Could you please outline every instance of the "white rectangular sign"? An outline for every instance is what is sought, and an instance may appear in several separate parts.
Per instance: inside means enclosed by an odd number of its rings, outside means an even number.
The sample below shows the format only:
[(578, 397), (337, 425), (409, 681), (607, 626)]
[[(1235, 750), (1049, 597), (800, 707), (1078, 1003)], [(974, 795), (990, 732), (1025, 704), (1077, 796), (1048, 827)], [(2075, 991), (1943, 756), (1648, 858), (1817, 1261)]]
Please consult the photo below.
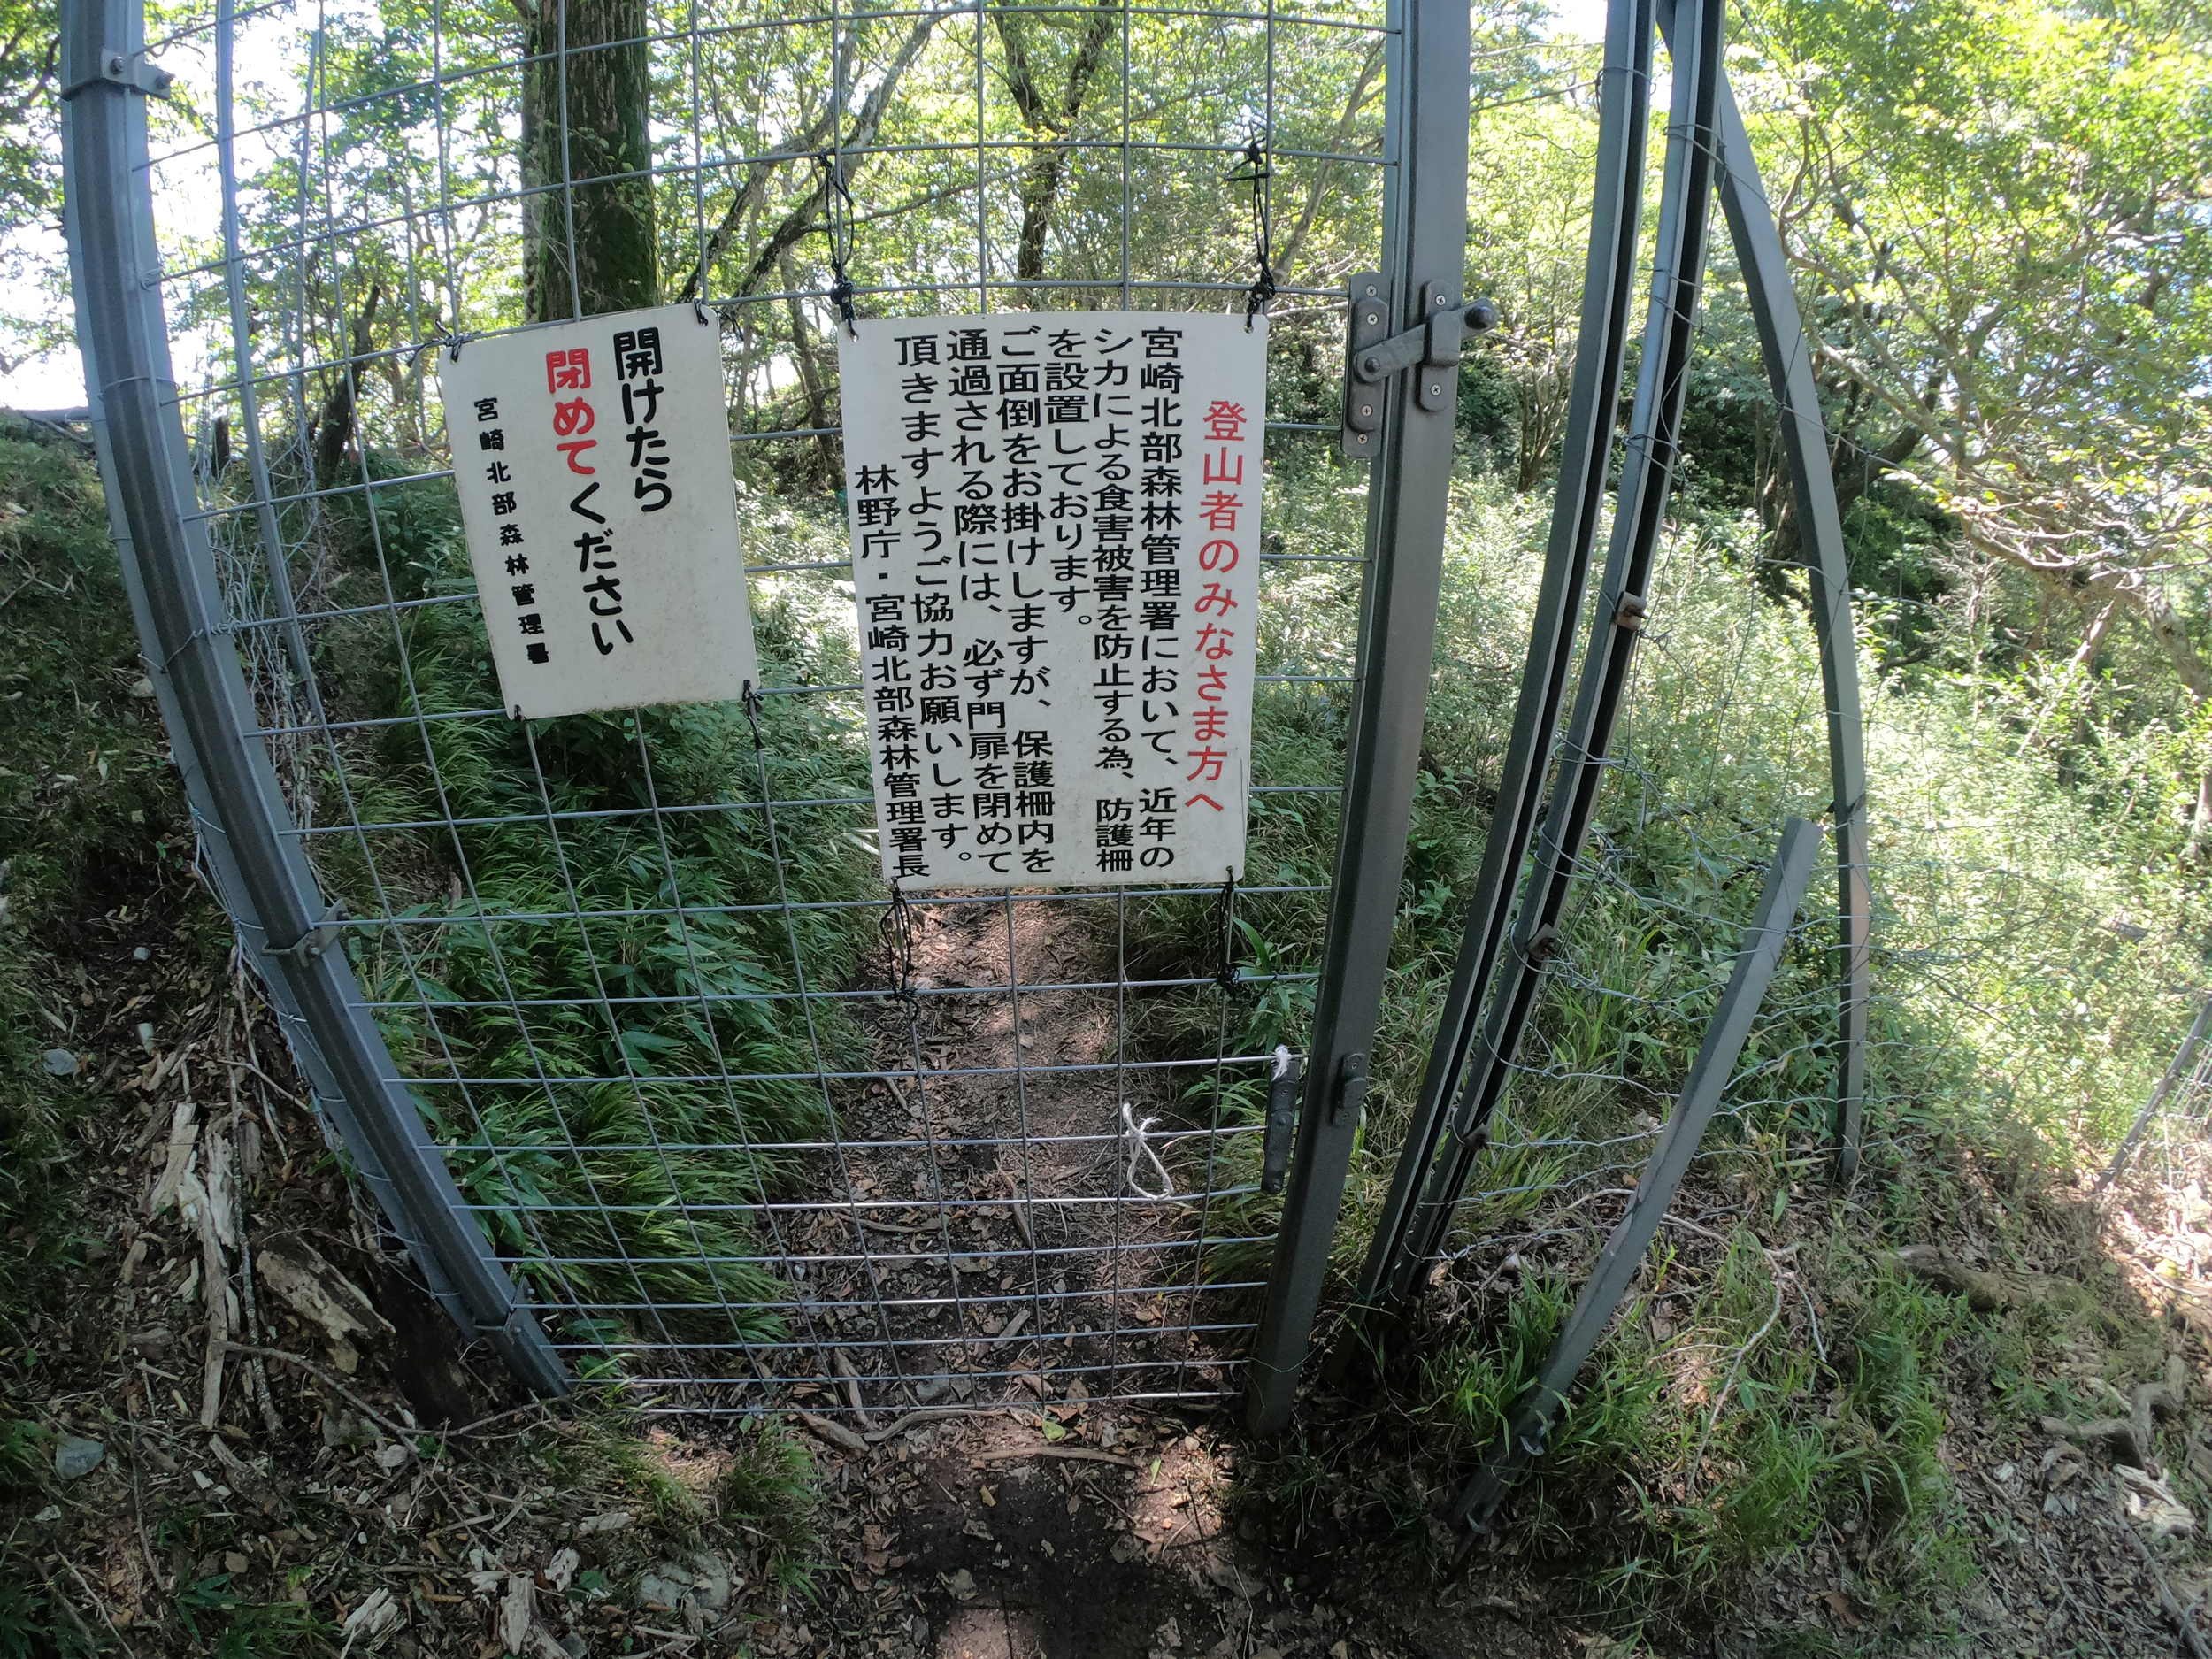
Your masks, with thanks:
[(737, 524), (718, 329), (687, 304), (603, 316), (464, 345), (457, 360), (441, 352), (440, 380), (462, 517), (504, 703), (517, 718), (682, 702), (735, 700), (758, 674)]
[(1152, 883), (1215, 884), (1242, 873), (1246, 834), (1263, 448), (1265, 319), (1173, 313), (1090, 312), (862, 320), (840, 344), (848, 500), (877, 816), (885, 878), (908, 888)]

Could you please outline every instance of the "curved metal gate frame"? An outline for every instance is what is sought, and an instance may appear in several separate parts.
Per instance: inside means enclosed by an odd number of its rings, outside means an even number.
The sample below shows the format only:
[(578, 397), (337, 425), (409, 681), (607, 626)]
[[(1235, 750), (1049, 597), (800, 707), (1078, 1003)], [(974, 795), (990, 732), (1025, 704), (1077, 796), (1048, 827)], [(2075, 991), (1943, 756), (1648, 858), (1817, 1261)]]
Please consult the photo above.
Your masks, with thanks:
[(137, 0), (74, 0), (64, 8), (61, 42), (66, 227), (89, 407), (111, 523), (149, 666), (207, 866), (316, 1098), (354, 1159), (360, 1179), (465, 1339), (488, 1340), (523, 1383), (541, 1394), (566, 1393), (567, 1371), (465, 1208), (444, 1160), (430, 1140), (366, 1009), (359, 981), (326, 927), (333, 914), (308, 864), (265, 744), (250, 734), (259, 724), (218, 586), (206, 524), (197, 512), (158, 280), (163, 264), (153, 225), (145, 99), (167, 83), (145, 60), (143, 12)]
[[(1838, 881), (1838, 1032), (1832, 1140), (1839, 1183), (1858, 1169), (1864, 1087), (1870, 910), (1863, 732), (1848, 572), (1817, 388), (1781, 241), (1720, 58), (1721, 6), (1704, 0), (1694, 14), (1670, 0), (1612, 0), (1608, 17), (1597, 183), (1581, 337), (1599, 349), (1579, 351), (1549, 550), (1507, 764), (1468, 927), (1393, 1184), (1366, 1259), (1355, 1305), (1376, 1337), (1410, 1302), (1438, 1252), (1507, 1085), (1577, 867), (1636, 641), (1648, 614), (1648, 565), (1670, 481), (1692, 316), (1701, 280), (1705, 193), (1717, 191), (1738, 253), (1778, 413), (1803, 543), (1825, 695)], [(1577, 616), (1611, 443), (1623, 318), (1632, 273), (1651, 41), (1655, 27), (1675, 54), (1675, 83), (1651, 319), (1626, 451), (1613, 546), (1537, 860), (1511, 908), (1504, 901), (1537, 835), (1536, 802), (1564, 687), (1563, 635)], [(1256, 1425), (1279, 1425), (1290, 1402), (1280, 1396), (1254, 1415)]]
[[(65, 0), (62, 38), (67, 221), (81, 344), (109, 505), (146, 653), (211, 874), (320, 1103), (393, 1230), (465, 1336), (488, 1340), (533, 1390), (565, 1392), (567, 1364), (474, 1218), (374, 1024), (359, 982), (334, 941), (339, 921), (309, 861), (265, 744), (219, 583), (206, 515), (197, 509), (162, 297), (144, 102), (165, 81), (146, 61), (139, 0)], [(1344, 802), (1291, 1182), (1250, 1364), (1250, 1420), (1264, 1431), (1286, 1419), (1319, 1302), (1361, 1108), (1402, 876), (1437, 615), (1454, 423), (1402, 376), (1386, 401), (1369, 517)], [(1392, 1261), (1404, 1263), (1412, 1219), (1440, 1227), (1476, 1141), (1455, 1129), (1441, 1162), (1445, 1110), (1474, 1036), (1475, 1002), (1503, 950), (1507, 888), (1532, 836), (1539, 781), (1566, 681), (1564, 635), (1577, 613), (1607, 462), (1634, 258), (1652, 0), (1615, 0), (1608, 24), (1606, 111), (1584, 336), (1601, 344), (1579, 361), (1562, 494), (1508, 772), (1475, 912), (1391, 1210), (1362, 1288), (1371, 1298)], [(1840, 1174), (1855, 1164), (1864, 1065), (1867, 897), (1864, 783), (1847, 578), (1816, 393), (1783, 255), (1732, 102), (1717, 72), (1717, 155), (1705, 155), (1737, 242), (1776, 395), (1812, 574), (1828, 703), (1842, 930), (1836, 1134)], [(1469, 13), (1450, 0), (1393, 0), (1379, 34), (1386, 40), (1384, 293), (1396, 329), (1459, 301), (1464, 263)], [(256, 422), (245, 433), (266, 541), (278, 546)], [(304, 666), (300, 620), (279, 583), (287, 649)], [(226, 233), (234, 274), (239, 260), (233, 191), (226, 189)], [(230, 172), (228, 109), (219, 111), (218, 153)], [(1609, 634), (1625, 593), (1607, 590), (1602, 626)], [(234, 327), (243, 336), (242, 296), (233, 277)], [(254, 374), (242, 358), (238, 392), (250, 401)], [(227, 4), (219, 72), (228, 74)], [(1411, 1202), (1425, 1173), (1432, 1201)]]

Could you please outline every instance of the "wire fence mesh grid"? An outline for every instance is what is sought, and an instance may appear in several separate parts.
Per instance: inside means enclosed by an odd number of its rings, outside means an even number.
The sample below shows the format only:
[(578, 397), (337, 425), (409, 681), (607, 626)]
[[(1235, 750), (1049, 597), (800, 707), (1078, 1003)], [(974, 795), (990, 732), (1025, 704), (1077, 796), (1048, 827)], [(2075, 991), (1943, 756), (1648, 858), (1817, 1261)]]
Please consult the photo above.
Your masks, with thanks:
[[(1375, 4), (1210, 10), (1106, 5), (879, 10), (569, 6), (524, 24), (454, 6), (229, 5), (169, 15), (156, 54), (179, 82), (157, 122), (150, 179), (198, 502), (265, 744), (321, 888), (346, 906), (345, 946), (379, 1028), (464, 1197), (569, 1363), (688, 1411), (795, 1404), (852, 1415), (993, 1403), (1046, 1368), (1094, 1397), (1203, 1401), (1230, 1392), (1270, 1234), (1253, 1197), (1271, 1051), (1239, 1052), (1240, 1011), (1271, 1001), (1294, 1024), (1323, 882), (1310, 859), (1239, 887), (961, 895), (895, 904), (874, 878), (827, 342), (847, 302), (882, 313), (1039, 307), (1240, 310), (1272, 265), (1279, 373), (1324, 380), (1340, 296), (1289, 277), (1324, 193), (1371, 250), (1381, 245), (1382, 91), (1394, 28)], [(648, 237), (647, 288), (699, 301), (719, 318), (765, 679), (748, 703), (513, 724), (489, 679), (431, 388), (436, 352), (523, 321), (549, 280), (580, 314), (615, 207)], [(1316, 845), (1333, 835), (1348, 632), (1363, 555), (1355, 508), (1270, 536), (1260, 698), (1301, 736), (1254, 779), (1256, 851), (1275, 822)], [(585, 160), (571, 84), (635, 70), (643, 56), (645, 153)], [(1294, 466), (1325, 422), (1273, 421), (1270, 457)], [(1292, 98), (1303, 77), (1338, 89), (1327, 109)], [(1202, 236), (1160, 208), (1196, 196)], [(1295, 212), (1271, 248), (1276, 201)]]

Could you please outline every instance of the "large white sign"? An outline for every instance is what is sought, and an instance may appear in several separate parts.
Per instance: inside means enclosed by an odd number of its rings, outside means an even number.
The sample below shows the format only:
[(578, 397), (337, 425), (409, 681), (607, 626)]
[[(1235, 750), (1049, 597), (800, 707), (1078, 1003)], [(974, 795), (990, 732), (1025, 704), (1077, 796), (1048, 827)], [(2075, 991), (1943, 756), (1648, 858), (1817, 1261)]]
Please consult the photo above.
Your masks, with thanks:
[(909, 888), (1217, 882), (1242, 874), (1247, 816), (1264, 425), (1265, 319), (1147, 311), (867, 319), (840, 344), (848, 499), (879, 833), (885, 878)]
[(503, 702), (517, 718), (672, 703), (736, 699), (757, 673), (737, 521), (718, 328), (681, 305), (608, 315), (464, 345), (457, 361), (441, 352), (440, 381), (463, 519)]

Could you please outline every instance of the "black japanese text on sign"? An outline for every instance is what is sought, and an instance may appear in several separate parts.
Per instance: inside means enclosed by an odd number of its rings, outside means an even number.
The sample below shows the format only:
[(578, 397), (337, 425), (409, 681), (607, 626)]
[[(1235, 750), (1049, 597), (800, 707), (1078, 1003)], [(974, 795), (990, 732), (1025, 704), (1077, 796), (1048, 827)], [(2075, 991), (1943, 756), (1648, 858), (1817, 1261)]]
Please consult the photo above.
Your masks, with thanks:
[(878, 824), (885, 877), (907, 887), (1213, 883), (1241, 875), (1246, 833), (1263, 473), (1265, 326), (1235, 316), (1096, 312), (864, 320), (841, 347), (848, 499)]
[(464, 523), (504, 705), (519, 718), (681, 702), (735, 700), (757, 673), (739, 541), (718, 334), (687, 305), (603, 316), (465, 344), (457, 361), (442, 353), (439, 377)]

